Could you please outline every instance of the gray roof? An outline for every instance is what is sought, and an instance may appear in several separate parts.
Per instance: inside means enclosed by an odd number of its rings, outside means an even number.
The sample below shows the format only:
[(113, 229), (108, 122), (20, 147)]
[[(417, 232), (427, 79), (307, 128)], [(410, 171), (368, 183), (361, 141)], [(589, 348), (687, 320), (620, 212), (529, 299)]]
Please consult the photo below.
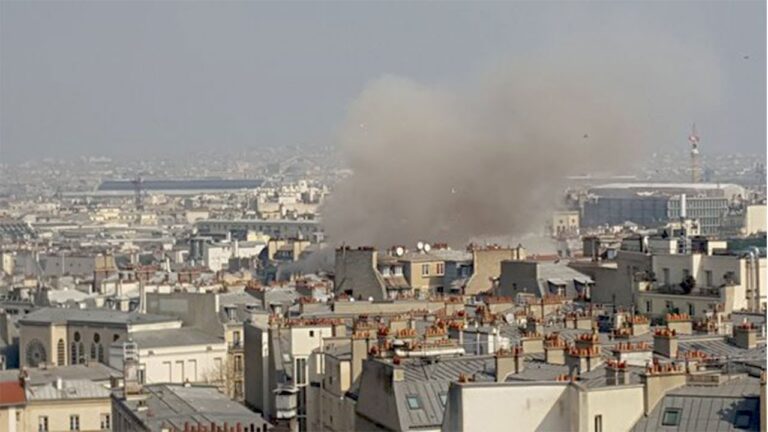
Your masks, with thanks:
[(50, 383), (37, 386), (31, 386), (26, 389), (26, 396), (28, 401), (49, 400), (97, 399), (98, 398), (110, 398), (111, 390), (108, 388), (109, 384), (96, 383), (89, 380), (62, 380), (62, 389), (57, 389), (55, 383)]
[[(417, 428), (434, 427), (438, 427), (443, 423), (444, 407), (440, 394), (447, 396), (448, 390), (450, 385), (450, 381), (420, 381), (416, 382), (408, 381), (398, 383), (394, 386), (397, 408), (400, 417), (400, 424), (408, 425), (408, 429)], [(408, 404), (408, 397), (414, 397), (418, 399), (420, 408), (416, 409), (411, 409)]]
[(446, 381), (444, 382), (456, 381), (462, 373), (468, 376), (474, 376), (481, 379), (481, 375), (495, 377), (495, 364), (493, 355), (486, 355), (484, 356), (465, 356), (449, 358), (450, 357), (441, 358), (433, 362), (418, 359), (406, 360), (401, 363), (404, 369), (406, 381)]
[(23, 317), (20, 321), (21, 324), (64, 324), (68, 322), (82, 322), (123, 326), (178, 321), (178, 319), (166, 316), (150, 314), (141, 314), (137, 312), (125, 312), (107, 309), (86, 309), (64, 308), (54, 308), (46, 307), (31, 312)]
[(142, 331), (132, 333), (131, 337), (137, 344), (140, 349), (159, 348), (175, 346), (202, 345), (219, 344), (224, 344), (224, 338), (211, 335), (195, 328), (185, 327), (185, 328)]
[(681, 338), (679, 345), (679, 351), (686, 351), (697, 350), (702, 351), (713, 357), (728, 358), (732, 360), (758, 360), (764, 363), (766, 356), (766, 344), (759, 344), (755, 349), (744, 349), (728, 343), (723, 337), (716, 337), (712, 338), (705, 338), (697, 340), (685, 340)]
[[(55, 382), (57, 377), (66, 380), (87, 380), (97, 382), (108, 382), (112, 376), (122, 377), (122, 372), (112, 368), (102, 363), (92, 362), (93, 363), (64, 366), (50, 367), (45, 369), (37, 368), (27, 368), (31, 385), (38, 385)], [(19, 376), (19, 369), (9, 369), (0, 371), (0, 381), (16, 380)]]
[[(744, 377), (719, 386), (695, 386), (687, 385), (668, 393), (647, 417), (642, 417), (634, 427), (632, 431), (712, 431), (759, 430), (759, 380), (751, 377)], [(663, 414), (668, 409), (679, 409), (681, 415), (679, 426), (662, 426)], [(751, 412), (751, 421), (747, 429), (737, 429), (735, 425), (736, 415), (741, 411)]]
[(213, 422), (220, 426), (227, 422), (230, 426), (239, 423), (247, 426), (254, 424), (263, 429), (266, 423), (261, 416), (242, 405), (229, 399), (212, 386), (203, 386), (195, 385), (187, 387), (183, 385), (161, 384), (143, 386), (143, 393), (147, 396), (146, 401), (147, 411), (137, 411), (138, 400), (120, 400), (120, 404), (127, 408), (152, 431), (160, 431), (163, 424), (167, 427), (174, 426), (179, 430), (183, 430), (185, 421), (193, 425), (200, 423), (209, 425)]

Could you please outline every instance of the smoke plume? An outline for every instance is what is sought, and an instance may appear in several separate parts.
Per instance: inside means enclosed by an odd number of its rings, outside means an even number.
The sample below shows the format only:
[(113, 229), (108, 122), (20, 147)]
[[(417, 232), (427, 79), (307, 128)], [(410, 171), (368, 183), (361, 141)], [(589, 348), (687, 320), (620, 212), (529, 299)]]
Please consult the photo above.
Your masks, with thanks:
[(620, 172), (652, 149), (664, 144), (685, 145), (685, 132), (694, 114), (717, 100), (719, 78), (712, 57), (645, 34), (630, 52), (577, 49), (584, 46), (607, 46), (595, 40), (570, 43), (540, 56), (517, 57), (490, 69), (465, 85), (456, 87), (423, 84), (407, 78), (386, 76), (369, 84), (352, 104), (340, 135), (340, 148), (354, 174), (337, 185), (322, 214), (329, 240), (336, 244), (388, 246), (395, 244), (413, 245), (417, 240), (442, 241), (459, 246), (474, 236), (519, 235), (544, 226), (546, 211), (553, 208), (559, 199), (564, 177), (596, 171)]

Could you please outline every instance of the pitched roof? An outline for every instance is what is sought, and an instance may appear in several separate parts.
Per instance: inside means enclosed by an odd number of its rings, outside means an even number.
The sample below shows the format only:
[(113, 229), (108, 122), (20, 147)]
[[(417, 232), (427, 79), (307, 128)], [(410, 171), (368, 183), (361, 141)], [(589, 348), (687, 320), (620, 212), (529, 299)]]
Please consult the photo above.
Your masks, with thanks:
[(0, 406), (12, 406), (24, 404), (26, 401), (24, 390), (17, 379), (13, 381), (0, 382)]
[[(760, 427), (759, 413), (760, 409), (759, 396), (759, 380), (752, 377), (733, 380), (719, 386), (697, 386), (687, 385), (669, 392), (647, 417), (642, 417), (635, 425), (631, 431), (689, 431), (693, 432), (702, 431), (728, 431), (745, 430), (758, 431)], [(679, 410), (679, 424), (675, 426), (666, 426), (662, 424), (664, 413), (669, 410)], [(743, 413), (748, 413), (749, 424), (742, 428), (736, 428), (737, 416)]]

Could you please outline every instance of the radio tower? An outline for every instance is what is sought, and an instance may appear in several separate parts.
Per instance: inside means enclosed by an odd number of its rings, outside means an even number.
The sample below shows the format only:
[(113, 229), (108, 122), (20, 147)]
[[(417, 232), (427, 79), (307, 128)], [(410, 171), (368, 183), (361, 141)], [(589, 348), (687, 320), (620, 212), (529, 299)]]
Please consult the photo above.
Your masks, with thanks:
[(688, 138), (691, 148), (690, 155), (691, 153), (691, 178), (693, 183), (697, 183), (700, 182), (701, 175), (701, 171), (699, 151), (699, 143), (700, 139), (696, 131), (696, 127), (695, 122), (692, 126), (692, 130), (691, 134)]

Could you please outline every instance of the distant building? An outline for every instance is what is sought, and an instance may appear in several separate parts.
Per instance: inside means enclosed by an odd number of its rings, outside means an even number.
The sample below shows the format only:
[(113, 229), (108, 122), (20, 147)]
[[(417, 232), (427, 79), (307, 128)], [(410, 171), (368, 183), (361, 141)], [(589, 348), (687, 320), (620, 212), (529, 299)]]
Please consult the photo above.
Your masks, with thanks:
[(588, 227), (595, 227), (601, 225), (619, 225), (629, 221), (648, 227), (655, 227), (681, 217), (681, 196), (686, 195), (686, 216), (700, 221), (702, 234), (713, 234), (717, 233), (731, 201), (737, 198), (747, 196), (744, 187), (732, 184), (690, 183), (614, 183), (591, 187), (589, 191), (590, 199), (584, 203), (582, 225)]

